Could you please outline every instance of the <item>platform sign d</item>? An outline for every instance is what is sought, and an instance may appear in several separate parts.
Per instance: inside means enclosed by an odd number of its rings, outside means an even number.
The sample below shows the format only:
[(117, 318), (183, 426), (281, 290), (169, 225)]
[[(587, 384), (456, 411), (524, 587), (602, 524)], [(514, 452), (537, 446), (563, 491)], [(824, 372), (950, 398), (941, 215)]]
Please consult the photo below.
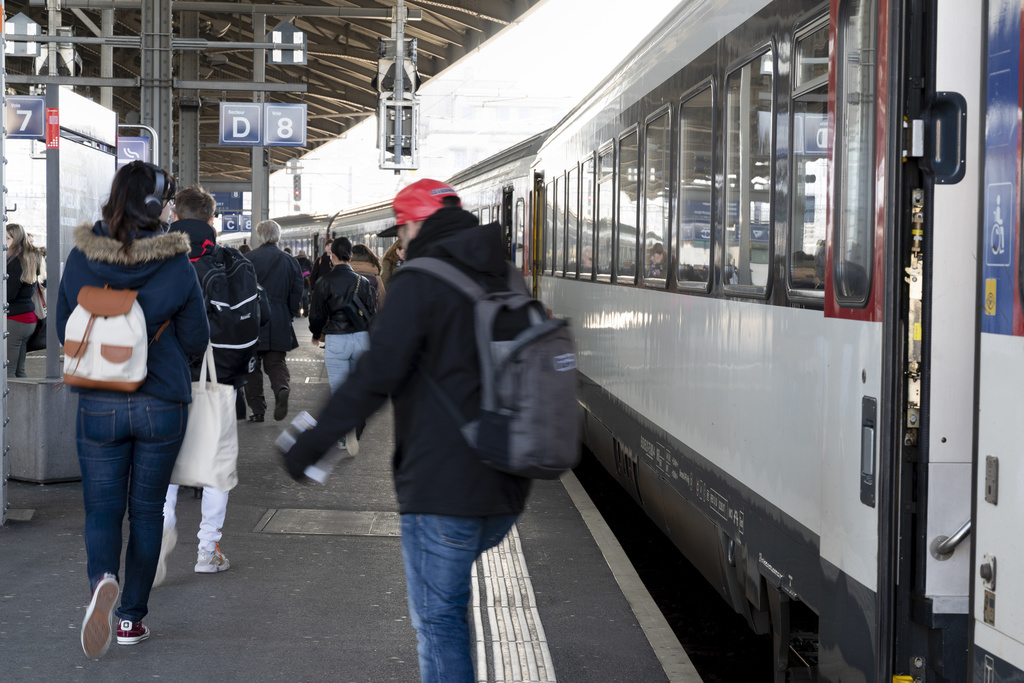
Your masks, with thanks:
[(268, 103), (264, 104), (265, 112), (265, 146), (296, 146), (301, 147), (306, 145), (306, 125), (307, 105), (303, 103), (291, 103), (287, 104)]
[(149, 138), (141, 137), (119, 136), (117, 143), (117, 169), (131, 162), (139, 160), (146, 162), (150, 162), (150, 142)]
[(219, 145), (248, 146), (261, 146), (263, 141), (262, 131), (263, 107), (258, 103), (243, 103), (221, 102), (220, 106)]
[(16, 96), (10, 95), (5, 98), (6, 102), (6, 119), (7, 137), (11, 139), (43, 139), (45, 135), (45, 98), (41, 96)]

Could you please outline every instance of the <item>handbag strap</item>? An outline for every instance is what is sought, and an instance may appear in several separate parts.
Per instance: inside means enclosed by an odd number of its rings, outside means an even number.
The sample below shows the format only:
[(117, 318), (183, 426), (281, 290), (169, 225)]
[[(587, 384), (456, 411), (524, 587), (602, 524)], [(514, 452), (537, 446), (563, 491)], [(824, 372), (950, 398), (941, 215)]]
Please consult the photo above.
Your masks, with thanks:
[(218, 381), (213, 351), (212, 342), (208, 342), (208, 346), (204, 355), (199, 376), (198, 391), (206, 391), (206, 383), (209, 378), (216, 385)]

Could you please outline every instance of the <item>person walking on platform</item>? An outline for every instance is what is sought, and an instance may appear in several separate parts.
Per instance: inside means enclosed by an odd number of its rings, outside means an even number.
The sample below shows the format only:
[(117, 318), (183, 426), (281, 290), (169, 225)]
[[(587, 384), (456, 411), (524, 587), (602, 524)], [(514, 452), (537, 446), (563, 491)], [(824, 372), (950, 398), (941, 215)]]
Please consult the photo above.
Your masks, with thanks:
[(308, 317), (309, 313), (310, 298), (312, 293), (310, 281), (310, 277), (313, 265), (304, 250), (300, 250), (295, 258), (299, 263), (302, 272), (304, 289), (300, 304), (301, 312), (302, 317)]
[[(468, 418), (479, 412), (481, 380), (474, 330), (474, 309), (469, 300), (438, 279), (415, 270), (401, 270), (388, 282), (388, 303), (378, 315), (370, 336), (370, 347), (343, 385), (333, 392), (315, 428), (301, 434), (283, 459), (291, 477), (301, 479), (306, 468), (334, 446), (335, 441), (366, 419), (391, 396), (394, 404), (396, 449), (393, 459), (393, 471), (401, 521), (401, 537), (411, 621), (417, 633), (420, 671), (424, 683), (468, 683), (474, 681), (467, 610), (471, 587), (471, 568), (479, 555), (500, 542), (524, 508), (530, 485), (529, 479), (506, 474), (484, 464), (464, 439), (451, 413), (435, 396), (442, 394)], [(401, 240), (410, 261), (423, 255), (438, 258), (459, 269), (487, 291), (505, 291), (509, 285), (500, 225), (478, 226), (477, 218), (462, 209), (455, 191), (441, 182), (424, 179), (402, 189), (392, 201)], [(499, 326), (525, 323), (499, 319)]]
[[(81, 642), (86, 655), (96, 659), (105, 653), (112, 637), (111, 614), (118, 616), (117, 644), (132, 645), (148, 638), (151, 631), (143, 624), (160, 551), (164, 498), (184, 434), (192, 396), (188, 356), (203, 353), (209, 340), (209, 329), (198, 278), (188, 260), (189, 242), (183, 233), (163, 234), (161, 225), (170, 215), (175, 188), (173, 176), (155, 166), (137, 160), (122, 167), (116, 174), (99, 222), (79, 226), (74, 233), (75, 248), (69, 254), (59, 287), (56, 311), (57, 334), (63, 345), (68, 323), (83, 287), (133, 290), (144, 315), (149, 343), (145, 381), (134, 392), (71, 387), (79, 393), (75, 425), (85, 511), (84, 536), (92, 597), (82, 624)], [(125, 558), (123, 591), (117, 604), (123, 517), (128, 510), (129, 536)]]
[(332, 269), (331, 247), (332, 239), (328, 237), (325, 239), (323, 252), (316, 260), (313, 265), (310, 275), (310, 289), (315, 289), (317, 281)]
[(354, 271), (368, 278), (376, 293), (378, 311), (383, 304), (385, 297), (385, 288), (380, 275), (380, 260), (365, 244), (355, 244), (352, 248), (352, 258), (350, 264)]
[(33, 245), (31, 239), (22, 226), (16, 223), (8, 223), (6, 227), (7, 265), (8, 278), (6, 283), (8, 310), (8, 333), (7, 348), (9, 364), (7, 370), (8, 377), (26, 377), (25, 366), (29, 341), (40, 321), (35, 312), (33, 297), (37, 290), (45, 297), (44, 285), (46, 277), (44, 252)]
[(399, 269), (406, 259), (406, 247), (400, 239), (391, 245), (382, 258), (382, 270), (381, 275), (384, 286), (388, 285), (392, 276)]
[[(354, 369), (359, 358), (369, 347), (369, 327), (377, 310), (377, 296), (369, 279), (356, 273), (351, 266), (352, 244), (346, 237), (338, 237), (331, 243), (333, 269), (318, 280), (312, 299), (309, 323), (313, 344), (318, 347), (321, 341), (325, 343), (324, 358), (332, 392), (337, 390)], [(338, 444), (352, 455), (357, 455), (362, 427), (362, 423), (350, 433)]]
[(263, 369), (269, 377), (275, 400), (274, 419), (280, 421), (287, 416), (290, 390), (290, 375), (286, 361), (287, 352), (299, 347), (292, 325), (293, 318), (298, 315), (303, 286), (303, 279), (298, 261), (277, 247), (281, 232), (279, 224), (269, 219), (256, 225), (255, 233), (261, 244), (247, 255), (255, 268), (258, 281), (268, 299), (270, 311), (269, 320), (261, 320), (259, 351), (255, 367), (248, 377), (245, 386), (246, 401), (253, 412), (249, 419), (254, 422), (263, 422), (267, 404), (264, 394)]
[[(189, 257), (200, 279), (210, 324), (218, 382), (232, 386), (240, 393), (246, 377), (254, 362), (258, 339), (258, 322), (252, 319), (259, 306), (254, 301), (258, 295), (256, 275), (252, 265), (238, 250), (217, 245), (213, 226), (216, 203), (214, 197), (198, 185), (181, 190), (175, 197), (175, 214), (177, 219), (170, 227), (170, 233), (178, 232), (187, 234), (191, 247)], [(202, 518), (198, 535), (199, 543), (195, 573), (214, 573), (227, 570), (231, 565), (219, 548), (229, 494), (207, 485), (202, 491)], [(168, 487), (164, 507), (163, 537), (154, 586), (160, 586), (166, 577), (167, 559), (177, 540), (175, 512), (179, 486), (172, 484)], [(192, 381), (206, 381), (201, 375), (202, 358), (192, 358)]]

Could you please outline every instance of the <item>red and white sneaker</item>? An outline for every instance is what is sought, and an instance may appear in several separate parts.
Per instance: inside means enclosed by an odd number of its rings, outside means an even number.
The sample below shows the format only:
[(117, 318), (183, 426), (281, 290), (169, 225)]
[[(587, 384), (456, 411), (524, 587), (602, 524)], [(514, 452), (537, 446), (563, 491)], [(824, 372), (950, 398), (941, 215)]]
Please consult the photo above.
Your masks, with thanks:
[(105, 654), (110, 644), (112, 632), (112, 613), (119, 594), (119, 588), (116, 576), (107, 572), (95, 588), (82, 625), (81, 636), (81, 641), (84, 652), (89, 658), (98, 659)]
[(117, 631), (117, 642), (121, 645), (131, 645), (136, 644), (146, 639), (150, 636), (150, 630), (140, 622), (133, 622), (126, 619), (121, 619)]

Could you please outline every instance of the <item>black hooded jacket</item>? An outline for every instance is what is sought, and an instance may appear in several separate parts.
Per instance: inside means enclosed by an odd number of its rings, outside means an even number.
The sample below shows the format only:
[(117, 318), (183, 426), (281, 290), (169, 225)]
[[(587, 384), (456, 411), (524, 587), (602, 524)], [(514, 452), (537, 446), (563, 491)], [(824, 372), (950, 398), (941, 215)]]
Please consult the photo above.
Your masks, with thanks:
[[(483, 516), (521, 513), (529, 490), (530, 480), (499, 472), (483, 464), (459, 432), (459, 426), (433, 394), (423, 375), (427, 372), (468, 419), (473, 419), (479, 411), (480, 380), (471, 301), (449, 286), (426, 273), (399, 270), (388, 286), (388, 304), (380, 309), (371, 332), (370, 350), (362, 356), (355, 371), (331, 398), (319, 416), (318, 427), (301, 435), (285, 460), (294, 477), (379, 408), (389, 396), (394, 400), (396, 450), (392, 461), (400, 512), (462, 516)], [(443, 208), (427, 219), (409, 246), (407, 260), (428, 256), (443, 259), (459, 268), (489, 291), (507, 290), (507, 271), (499, 225), (479, 226), (475, 216), (459, 208)]]

